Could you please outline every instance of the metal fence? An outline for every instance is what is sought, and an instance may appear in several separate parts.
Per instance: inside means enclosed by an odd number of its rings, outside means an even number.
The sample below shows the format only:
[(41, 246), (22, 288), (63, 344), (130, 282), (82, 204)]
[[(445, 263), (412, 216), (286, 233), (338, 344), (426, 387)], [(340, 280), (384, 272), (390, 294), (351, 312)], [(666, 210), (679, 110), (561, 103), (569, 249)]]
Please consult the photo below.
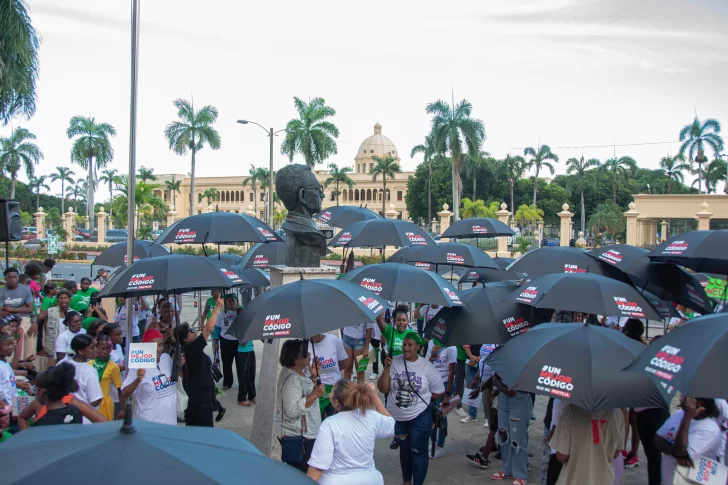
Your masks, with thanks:
[(728, 229), (728, 219), (711, 219), (710, 222), (710, 229), (713, 230), (721, 230)]

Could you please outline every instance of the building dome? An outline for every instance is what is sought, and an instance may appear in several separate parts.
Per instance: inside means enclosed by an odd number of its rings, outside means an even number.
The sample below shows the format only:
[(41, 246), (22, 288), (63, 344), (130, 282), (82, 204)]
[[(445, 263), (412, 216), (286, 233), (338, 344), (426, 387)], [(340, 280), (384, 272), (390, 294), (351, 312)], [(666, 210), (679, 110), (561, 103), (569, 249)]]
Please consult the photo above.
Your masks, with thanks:
[(382, 134), (382, 126), (379, 122), (374, 125), (374, 134), (366, 138), (361, 144), (355, 158), (356, 164), (355, 173), (366, 173), (370, 172), (370, 163), (373, 156), (385, 156), (389, 154), (398, 161), (400, 160), (396, 147), (392, 140)]

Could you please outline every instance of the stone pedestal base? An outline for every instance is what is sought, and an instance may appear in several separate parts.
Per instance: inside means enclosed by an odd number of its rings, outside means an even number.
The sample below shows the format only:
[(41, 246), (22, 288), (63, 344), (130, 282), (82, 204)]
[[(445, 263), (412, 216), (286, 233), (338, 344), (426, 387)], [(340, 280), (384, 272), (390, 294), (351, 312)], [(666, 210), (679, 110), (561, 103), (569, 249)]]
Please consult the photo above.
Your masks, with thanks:
[[(271, 343), (265, 343), (261, 365), (261, 369), (257, 384), (256, 404), (250, 438), (251, 443), (266, 455), (276, 459), (280, 457), (280, 447), (276, 438), (274, 420), (276, 407), (279, 403), (277, 396), (277, 383), (280, 370), (279, 358), (281, 343), (281, 339), (273, 339)], [(285, 266), (270, 266), (271, 289), (300, 280), (302, 274), (304, 279), (335, 279), (338, 274), (338, 269), (334, 267), (325, 267), (297, 268)], [(277, 312), (276, 308), (270, 308), (270, 312)]]

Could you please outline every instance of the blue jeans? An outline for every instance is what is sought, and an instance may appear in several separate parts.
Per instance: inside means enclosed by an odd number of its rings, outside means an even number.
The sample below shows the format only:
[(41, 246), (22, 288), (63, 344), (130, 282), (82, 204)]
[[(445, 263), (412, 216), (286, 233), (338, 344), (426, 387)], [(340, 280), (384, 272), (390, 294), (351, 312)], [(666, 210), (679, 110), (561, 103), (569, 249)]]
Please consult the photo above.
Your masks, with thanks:
[(427, 474), (429, 459), (428, 452), (428, 446), (432, 425), (432, 412), (429, 406), (420, 415), (409, 421), (396, 421), (395, 426), (395, 439), (399, 440), (400, 462), (402, 472), (403, 482), (413, 482), (413, 485), (423, 485)]
[[(444, 432), (440, 428), (436, 428), (438, 429), (432, 431), (433, 435), (435, 432), (437, 435), (437, 447), (444, 448), (446, 437), (446, 432)], [(433, 400), (432, 403), (437, 409), (441, 409), (442, 404), (444, 400), (444, 396), (436, 400)], [(447, 430), (448, 423), (447, 416), (443, 416), (444, 422)]]
[(515, 397), (509, 397), (502, 392), (499, 397), (498, 410), (498, 431), (496, 439), (500, 447), (502, 459), (502, 471), (506, 475), (525, 480), (528, 476), (527, 468), (528, 462), (528, 429), (533, 408), (533, 404), (529, 393), (517, 391)]
[[(466, 361), (465, 366), (465, 387), (470, 387), (476, 375), (478, 370), (478, 366), (470, 366), (468, 361)], [(468, 409), (468, 414), (471, 418), (476, 419), (477, 417), (478, 409), (477, 407), (469, 406)]]

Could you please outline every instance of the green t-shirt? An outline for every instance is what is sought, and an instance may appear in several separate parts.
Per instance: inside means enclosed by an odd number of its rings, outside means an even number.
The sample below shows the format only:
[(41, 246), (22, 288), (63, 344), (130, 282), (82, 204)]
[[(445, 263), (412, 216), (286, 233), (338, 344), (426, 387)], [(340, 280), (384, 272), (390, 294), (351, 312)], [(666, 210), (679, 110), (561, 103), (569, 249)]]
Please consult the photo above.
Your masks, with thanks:
[(388, 324), (383, 335), (387, 344), (388, 352), (393, 356), (403, 355), (402, 344), (404, 336), (409, 329), (408, 329), (403, 332), (399, 332), (396, 328)]
[(71, 306), (73, 306), (76, 302), (80, 301), (84, 303), (90, 307), (90, 302), (91, 296), (95, 293), (99, 292), (99, 290), (90, 286), (86, 291), (78, 290), (71, 300)]
[(46, 296), (43, 300), (41, 306), (41, 311), (45, 311), (52, 307), (56, 306), (57, 305), (57, 301), (56, 297), (50, 297)]
[(82, 327), (84, 330), (88, 330), (88, 329), (93, 322), (100, 319), (94, 317), (87, 317), (82, 320)]
[(457, 360), (460, 361), (464, 361), (468, 360), (468, 359), (467, 355), (464, 350), (461, 346), (456, 346), (457, 352)]

